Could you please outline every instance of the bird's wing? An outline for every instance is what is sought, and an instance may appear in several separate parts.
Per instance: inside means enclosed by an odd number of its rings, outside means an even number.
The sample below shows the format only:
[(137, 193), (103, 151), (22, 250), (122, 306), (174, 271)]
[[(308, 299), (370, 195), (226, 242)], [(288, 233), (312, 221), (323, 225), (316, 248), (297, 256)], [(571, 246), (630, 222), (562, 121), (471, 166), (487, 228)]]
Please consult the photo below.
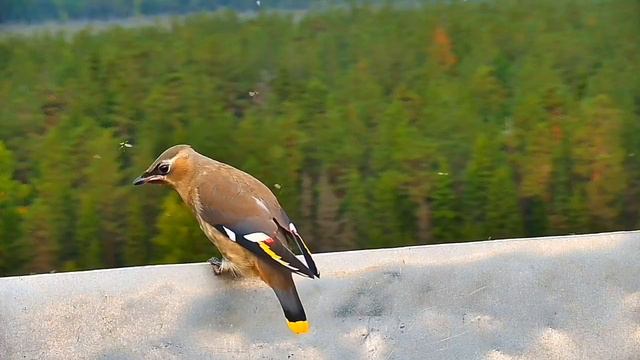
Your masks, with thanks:
[[(257, 256), (269, 262), (303, 276), (312, 278), (319, 276), (317, 269), (309, 251), (295, 228), (279, 205), (275, 210), (272, 201), (263, 201), (252, 193), (240, 191), (236, 189), (228, 189), (218, 186), (215, 193), (211, 191), (201, 191), (200, 208), (199, 214), (203, 220), (223, 234)], [(306, 265), (297, 258), (286, 245), (286, 240), (293, 240), (300, 248), (306, 263)], [(279, 222), (288, 222), (286, 227)]]
[(275, 217), (274, 220), (280, 229), (285, 233), (288, 238), (292, 240), (297, 246), (304, 258), (308, 268), (316, 276), (314, 277), (319, 277), (319, 273), (314, 261), (311, 255), (311, 253), (303, 239), (299, 234), (295, 226), (289, 219), (287, 215), (282, 210), (283, 217), (288, 224), (288, 228), (285, 228)]

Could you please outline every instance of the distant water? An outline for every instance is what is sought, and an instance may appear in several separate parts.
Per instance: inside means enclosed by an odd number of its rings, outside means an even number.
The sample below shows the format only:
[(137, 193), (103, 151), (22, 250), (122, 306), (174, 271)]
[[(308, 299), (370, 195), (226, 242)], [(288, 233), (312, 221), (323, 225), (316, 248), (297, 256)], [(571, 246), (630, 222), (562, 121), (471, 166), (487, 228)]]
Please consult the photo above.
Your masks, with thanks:
[[(105, 20), (71, 20), (63, 22), (59, 21), (51, 21), (34, 24), (14, 23), (0, 24), (0, 36), (7, 35), (22, 35), (29, 36), (47, 34), (61, 34), (70, 35), (80, 31), (98, 32), (114, 28), (158, 27), (163, 27), (170, 28), (172, 24), (178, 23), (192, 16), (215, 16), (228, 12), (228, 9), (208, 12), (200, 12), (183, 15), (160, 15), (142, 16)], [(270, 10), (265, 13), (276, 13), (286, 15), (291, 15), (296, 21), (301, 18), (309, 11), (303, 10)], [(238, 18), (245, 19), (256, 18), (260, 13), (255, 11), (236, 12)]]
[[(105, 20), (98, 20), (94, 19), (88, 20), (48, 21), (31, 24), (27, 23), (0, 23), (0, 37), (4, 36), (19, 35), (29, 36), (45, 34), (59, 34), (72, 35), (80, 31), (98, 32), (113, 28), (130, 28), (156, 26), (170, 28), (172, 24), (179, 23), (192, 16), (215, 16), (230, 12), (234, 12), (240, 19), (249, 19), (254, 18), (261, 14), (278, 14), (290, 16), (297, 22), (309, 13), (325, 11), (329, 9), (350, 8), (350, 2), (337, 0), (332, 1), (324, 0), (323, 1), (313, 2), (310, 8), (303, 10), (292, 10), (280, 8), (270, 8), (262, 5), (259, 10), (243, 11), (236, 11), (229, 9), (223, 9), (211, 11), (202, 11), (185, 14), (161, 15), (145, 15)], [(420, 8), (431, 0), (395, 0), (390, 4), (382, 0), (356, 0), (355, 3), (364, 4), (375, 7), (380, 7), (384, 4), (391, 5), (395, 8)]]

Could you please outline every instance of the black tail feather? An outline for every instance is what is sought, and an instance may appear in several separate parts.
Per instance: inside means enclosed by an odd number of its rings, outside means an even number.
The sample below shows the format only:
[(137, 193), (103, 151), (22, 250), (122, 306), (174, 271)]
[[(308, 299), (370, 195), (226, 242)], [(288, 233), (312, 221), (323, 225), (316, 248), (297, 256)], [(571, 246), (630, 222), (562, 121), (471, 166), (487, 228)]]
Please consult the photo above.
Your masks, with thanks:
[(288, 288), (284, 289), (279, 289), (275, 288), (273, 289), (280, 303), (289, 327), (294, 333), (299, 334), (308, 332), (309, 327), (304, 309), (301, 302), (294, 284)]

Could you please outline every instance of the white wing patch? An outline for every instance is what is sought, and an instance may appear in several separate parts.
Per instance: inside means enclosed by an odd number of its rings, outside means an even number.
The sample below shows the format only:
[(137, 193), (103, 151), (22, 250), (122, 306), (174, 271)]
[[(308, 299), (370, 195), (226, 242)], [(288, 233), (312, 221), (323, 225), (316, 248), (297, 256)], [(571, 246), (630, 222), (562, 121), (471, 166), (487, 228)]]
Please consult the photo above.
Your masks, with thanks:
[(270, 237), (270, 236), (262, 232), (255, 232), (257, 233), (252, 233), (244, 235), (245, 238), (250, 241), (258, 243), (264, 241), (271, 238)]
[(227, 235), (232, 241), (236, 241), (236, 234), (232, 231), (229, 229), (223, 226), (223, 228)]
[(300, 270), (292, 266), (285, 262), (281, 261), (282, 264), (286, 267), (296, 272), (300, 272), (298, 271)]
[(289, 228), (291, 232), (299, 237), (299, 239), (297, 242), (302, 244), (307, 252), (311, 255), (311, 251), (309, 250), (307, 246), (301, 238), (297, 231), (297, 230), (294, 224), (290, 222), (289, 227)]

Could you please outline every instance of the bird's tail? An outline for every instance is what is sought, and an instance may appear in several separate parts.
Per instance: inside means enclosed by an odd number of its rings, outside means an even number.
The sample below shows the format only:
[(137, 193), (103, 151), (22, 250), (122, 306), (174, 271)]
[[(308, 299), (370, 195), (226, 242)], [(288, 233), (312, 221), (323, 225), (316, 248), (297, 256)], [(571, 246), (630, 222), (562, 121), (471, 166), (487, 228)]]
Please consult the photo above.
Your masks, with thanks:
[(309, 330), (309, 325), (307, 321), (305, 312), (299, 297), (292, 277), (292, 273), (283, 269), (277, 268), (270, 264), (263, 261), (257, 261), (257, 267), (258, 273), (262, 280), (266, 282), (274, 291), (280, 303), (289, 327), (294, 333), (299, 334), (307, 333)]
[(274, 291), (280, 303), (289, 327), (295, 334), (303, 334), (309, 332), (309, 324), (306, 318), (306, 315), (292, 279), (291, 286), (284, 288), (273, 288)]

